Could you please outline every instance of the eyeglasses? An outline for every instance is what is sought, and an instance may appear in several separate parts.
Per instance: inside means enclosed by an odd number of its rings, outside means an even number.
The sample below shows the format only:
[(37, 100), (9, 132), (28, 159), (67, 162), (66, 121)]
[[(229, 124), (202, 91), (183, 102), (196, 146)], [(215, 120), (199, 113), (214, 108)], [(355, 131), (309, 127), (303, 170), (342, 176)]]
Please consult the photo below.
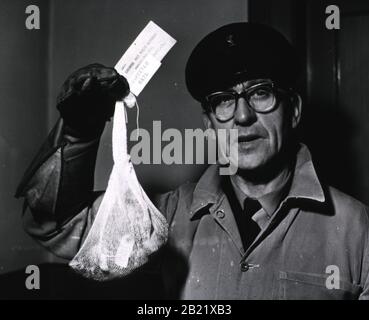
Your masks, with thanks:
[(239, 98), (241, 97), (245, 99), (250, 107), (257, 113), (268, 113), (275, 109), (277, 105), (276, 90), (274, 82), (269, 81), (259, 83), (249, 87), (244, 91), (240, 93), (233, 91), (226, 91), (216, 92), (205, 97), (205, 107), (211, 110), (219, 121), (227, 121), (234, 117), (236, 111)]

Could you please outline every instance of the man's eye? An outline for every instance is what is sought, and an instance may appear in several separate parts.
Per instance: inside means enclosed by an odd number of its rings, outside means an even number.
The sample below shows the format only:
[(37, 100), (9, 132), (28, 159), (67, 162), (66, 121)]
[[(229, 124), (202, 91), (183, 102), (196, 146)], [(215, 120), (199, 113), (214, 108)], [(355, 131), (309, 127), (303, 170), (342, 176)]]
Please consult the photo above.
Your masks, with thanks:
[(211, 102), (212, 104), (216, 106), (221, 105), (226, 105), (231, 104), (234, 100), (233, 96), (229, 95), (220, 95), (218, 96), (212, 97)]
[(251, 97), (259, 99), (265, 98), (269, 98), (271, 95), (272, 94), (270, 90), (266, 89), (263, 89), (262, 88), (255, 90), (251, 95)]

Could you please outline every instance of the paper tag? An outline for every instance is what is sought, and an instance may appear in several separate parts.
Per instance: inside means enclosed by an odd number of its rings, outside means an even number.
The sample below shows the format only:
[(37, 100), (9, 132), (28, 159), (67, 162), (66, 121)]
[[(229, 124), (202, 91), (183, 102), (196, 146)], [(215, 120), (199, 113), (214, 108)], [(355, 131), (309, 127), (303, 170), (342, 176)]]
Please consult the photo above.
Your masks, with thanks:
[(115, 66), (115, 69), (129, 81), (131, 92), (137, 97), (161, 65), (161, 61), (177, 41), (152, 21), (150, 21), (127, 50)]

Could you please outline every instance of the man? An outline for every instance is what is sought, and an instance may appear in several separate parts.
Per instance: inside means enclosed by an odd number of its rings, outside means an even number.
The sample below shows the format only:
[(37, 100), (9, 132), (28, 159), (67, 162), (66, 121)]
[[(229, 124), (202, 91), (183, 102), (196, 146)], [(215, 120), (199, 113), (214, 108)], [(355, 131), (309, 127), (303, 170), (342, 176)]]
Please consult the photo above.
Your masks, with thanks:
[[(369, 223), (368, 210), (363, 204), (331, 187), (321, 184), (317, 176), (307, 147), (294, 140), (294, 132), (300, 121), (302, 104), (300, 96), (293, 89), (298, 73), (298, 61), (292, 47), (282, 35), (267, 26), (248, 23), (236, 23), (222, 27), (205, 37), (192, 52), (186, 67), (186, 81), (190, 94), (202, 104), (204, 121), (207, 129), (238, 129), (238, 170), (234, 176), (220, 176), (217, 165), (210, 166), (196, 184), (186, 184), (160, 197), (156, 204), (170, 225), (168, 244), (158, 255), (164, 286), (168, 296), (192, 299), (369, 299)], [(100, 204), (102, 195), (92, 192), (95, 161), (98, 143), (105, 122), (112, 114), (114, 102), (127, 94), (129, 85), (115, 70), (99, 65), (90, 65), (75, 72), (65, 83), (57, 104), (61, 118), (26, 174), (16, 194), (25, 197), (29, 209), (24, 216), (26, 230), (43, 245), (59, 256), (72, 259), (86, 236)]]

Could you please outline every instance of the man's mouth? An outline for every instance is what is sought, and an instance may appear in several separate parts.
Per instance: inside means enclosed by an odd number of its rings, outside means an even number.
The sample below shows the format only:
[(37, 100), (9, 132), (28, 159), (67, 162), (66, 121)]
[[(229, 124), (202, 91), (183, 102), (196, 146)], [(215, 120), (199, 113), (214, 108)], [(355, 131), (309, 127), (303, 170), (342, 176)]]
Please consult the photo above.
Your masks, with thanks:
[(262, 138), (260, 135), (256, 134), (249, 134), (245, 135), (240, 135), (238, 138), (238, 142), (240, 143), (251, 142), (259, 139)]

